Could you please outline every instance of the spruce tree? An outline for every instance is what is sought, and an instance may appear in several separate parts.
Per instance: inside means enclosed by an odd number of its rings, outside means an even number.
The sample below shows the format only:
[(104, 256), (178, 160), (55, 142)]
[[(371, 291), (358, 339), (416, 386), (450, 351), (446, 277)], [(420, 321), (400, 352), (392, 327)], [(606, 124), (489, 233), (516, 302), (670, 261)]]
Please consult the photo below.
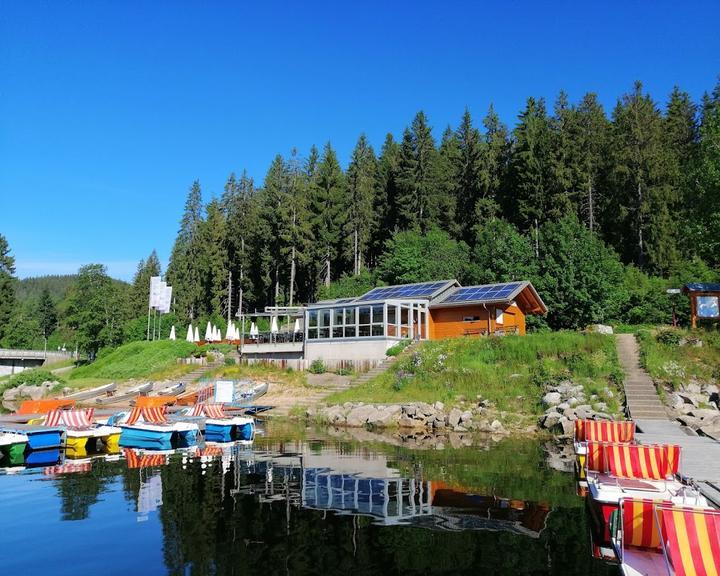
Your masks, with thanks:
[(208, 204), (206, 208), (206, 219), (200, 224), (199, 238), (200, 250), (199, 261), (201, 265), (203, 294), (202, 303), (202, 312), (208, 314), (217, 314), (225, 317), (229, 305), (228, 294), (229, 271), (228, 266), (226, 245), (227, 239), (227, 231), (225, 218), (220, 201), (213, 199)]
[(377, 185), (377, 161), (372, 147), (368, 142), (366, 137), (363, 133), (358, 140), (352, 155), (347, 172), (348, 208), (346, 230), (346, 243), (345, 252), (352, 264), (352, 270), (355, 275), (359, 274), (366, 264), (370, 239), (373, 228), (377, 226), (375, 222), (377, 215), (373, 209)]
[(2, 339), (5, 335), (8, 324), (16, 305), (15, 294), (15, 258), (11, 255), (9, 244), (4, 236), (0, 233), (0, 339)]
[(148, 311), (149, 303), (150, 277), (161, 276), (161, 267), (159, 259), (155, 250), (153, 250), (147, 260), (140, 260), (133, 280), (130, 298), (132, 311), (134, 317), (140, 317), (146, 315)]
[(400, 148), (392, 135), (388, 133), (383, 144), (378, 162), (377, 177), (377, 188), (374, 199), (373, 210), (375, 217), (372, 223), (368, 260), (369, 266), (374, 267), (377, 263), (378, 259), (383, 252), (386, 239), (392, 234), (398, 230), (399, 220), (397, 203), (398, 199), (398, 187)]
[(616, 193), (616, 209), (609, 216), (608, 228), (605, 232), (611, 234), (615, 244), (627, 261), (634, 262), (641, 268), (657, 273), (668, 272), (677, 260), (676, 240), (677, 232), (676, 210), (679, 205), (678, 189), (672, 179), (671, 159), (664, 135), (664, 123), (658, 107), (649, 95), (643, 94), (641, 83), (637, 82), (632, 93), (623, 96), (613, 111), (613, 130), (612, 149), (614, 153), (613, 183)]
[(172, 251), (167, 273), (167, 279), (169, 284), (173, 285), (173, 291), (178, 313), (183, 317), (189, 319), (197, 319), (202, 312), (205, 295), (203, 289), (203, 283), (205, 275), (202, 258), (202, 249), (200, 241), (200, 230), (203, 219), (202, 211), (203, 207), (201, 190), (199, 182), (195, 181), (189, 191), (178, 234)]
[(457, 148), (457, 154), (452, 158), (454, 169), (457, 215), (461, 238), (470, 244), (473, 239), (473, 227), (475, 226), (476, 208), (483, 195), (483, 165), (484, 149), (479, 130), (474, 127), (469, 110), (466, 108), (459, 126), (455, 133)]
[(510, 142), (507, 127), (501, 122), (492, 105), (483, 121), (484, 130), (481, 163), (481, 190), (480, 197), (475, 206), (474, 212), (476, 222), (481, 224), (494, 218), (500, 212), (500, 202), (502, 198), (503, 188), (507, 181), (508, 167), (510, 155)]
[(324, 285), (328, 286), (334, 276), (339, 277), (342, 271), (337, 269), (333, 275), (333, 268), (340, 252), (347, 215), (345, 211), (347, 207), (347, 183), (335, 153), (328, 142), (324, 148), (322, 157), (317, 167), (311, 190), (312, 222), (315, 241), (316, 261), (320, 263), (320, 272)]
[(44, 287), (38, 302), (36, 314), (38, 321), (45, 343), (47, 344), (47, 340), (58, 325), (58, 313), (54, 302), (53, 301), (48, 288)]

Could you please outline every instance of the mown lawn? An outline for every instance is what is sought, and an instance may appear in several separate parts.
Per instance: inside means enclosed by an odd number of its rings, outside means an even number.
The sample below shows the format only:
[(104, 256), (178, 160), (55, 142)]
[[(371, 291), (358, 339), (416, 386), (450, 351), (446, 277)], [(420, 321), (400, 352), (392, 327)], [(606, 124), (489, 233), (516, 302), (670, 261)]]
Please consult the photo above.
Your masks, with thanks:
[(177, 359), (187, 357), (199, 349), (195, 344), (184, 341), (166, 341), (146, 342), (142, 341), (129, 343), (98, 357), (94, 362), (77, 368), (68, 375), (68, 379), (72, 386), (73, 381), (94, 378), (106, 379), (118, 381), (136, 378), (162, 379), (185, 373), (193, 368), (189, 366), (181, 366), (177, 365)]
[(307, 383), (306, 373), (290, 369), (286, 369), (268, 364), (255, 364), (251, 365), (241, 365), (223, 366), (217, 369), (206, 376), (209, 380), (217, 378), (261, 380), (282, 383), (291, 386), (305, 386)]
[[(666, 329), (645, 330), (638, 333), (642, 364), (654, 380), (676, 389), (682, 384), (695, 380), (700, 383), (710, 383), (720, 378), (720, 332), (701, 329), (696, 330)], [(694, 346), (696, 341), (702, 342), (701, 346)]]
[[(609, 405), (611, 412), (617, 409), (623, 375), (617, 356), (614, 337), (576, 332), (551, 332), (498, 338), (460, 338), (424, 343), (411, 353), (405, 355), (385, 373), (365, 384), (327, 397), (329, 403), (356, 401), (380, 403), (393, 403), (410, 401), (441, 402), (451, 403), (463, 399), (474, 400), (478, 395), (493, 402), (499, 410), (527, 414), (536, 414), (542, 412), (541, 399), (546, 385), (568, 380), (584, 386), (588, 399), (593, 393)], [(613, 398), (607, 396), (606, 389), (612, 390)]]

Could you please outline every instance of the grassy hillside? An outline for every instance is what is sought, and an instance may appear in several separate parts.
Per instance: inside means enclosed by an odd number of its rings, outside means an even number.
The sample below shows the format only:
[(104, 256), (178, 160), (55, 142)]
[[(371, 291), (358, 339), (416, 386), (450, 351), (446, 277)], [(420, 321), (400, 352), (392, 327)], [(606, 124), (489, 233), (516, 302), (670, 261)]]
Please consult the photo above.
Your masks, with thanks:
[[(451, 402), (464, 398), (472, 401), (479, 395), (493, 402), (501, 410), (532, 415), (541, 411), (540, 401), (546, 385), (567, 380), (583, 385), (588, 396), (595, 394), (613, 409), (617, 406), (618, 386), (622, 380), (622, 372), (617, 358), (614, 338), (597, 334), (586, 334), (574, 332), (552, 332), (499, 338), (455, 339), (424, 343), (410, 354), (404, 356), (389, 370), (364, 385), (352, 388), (329, 397), (327, 401), (333, 403), (356, 401), (387, 403), (408, 401)], [(613, 399), (606, 396), (606, 387), (613, 391)]]
[(641, 362), (653, 379), (677, 389), (680, 385), (694, 380), (701, 383), (709, 383), (720, 378), (720, 333), (716, 331), (702, 330), (662, 329), (658, 330), (645, 330), (638, 333), (638, 338), (641, 355)]
[(142, 341), (129, 343), (99, 357), (95, 362), (75, 369), (70, 375), (70, 381), (82, 379), (95, 378), (121, 380), (136, 378), (150, 378), (156, 375), (174, 371), (177, 364), (177, 358), (187, 357), (197, 349), (197, 345), (183, 341), (160, 341), (150, 342)]

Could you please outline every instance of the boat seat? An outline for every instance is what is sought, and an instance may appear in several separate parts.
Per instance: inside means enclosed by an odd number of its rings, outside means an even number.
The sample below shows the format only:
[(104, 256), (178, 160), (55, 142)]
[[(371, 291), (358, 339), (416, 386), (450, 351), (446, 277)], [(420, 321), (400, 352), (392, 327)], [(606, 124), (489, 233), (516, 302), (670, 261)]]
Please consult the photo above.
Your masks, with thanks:
[(655, 550), (647, 548), (640, 548), (628, 547), (624, 549), (623, 567), (624, 573), (628, 576), (645, 576), (649, 574), (667, 574), (667, 569), (664, 556), (661, 550)]

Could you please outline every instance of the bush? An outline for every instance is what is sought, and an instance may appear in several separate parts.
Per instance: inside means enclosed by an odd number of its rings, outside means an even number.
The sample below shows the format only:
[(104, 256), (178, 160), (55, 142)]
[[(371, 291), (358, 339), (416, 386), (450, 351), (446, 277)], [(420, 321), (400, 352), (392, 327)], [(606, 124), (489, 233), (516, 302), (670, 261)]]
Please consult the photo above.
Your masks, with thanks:
[(5, 388), (13, 388), (24, 384), (27, 385), (39, 385), (46, 381), (65, 382), (61, 377), (50, 372), (50, 371), (39, 368), (39, 369), (26, 370), (12, 376), (6, 383)]
[(386, 356), (392, 357), (398, 355), (406, 348), (411, 344), (411, 339), (405, 339), (389, 348), (386, 352)]
[(353, 371), (351, 368), (343, 367), (341, 367), (336, 370), (335, 369), (335, 374), (339, 375), (340, 376), (348, 376), (352, 375)]
[(224, 365), (227, 366), (232, 366), (236, 365), (236, 363), (235, 358), (231, 357), (225, 357), (224, 360)]
[(656, 339), (659, 343), (670, 346), (675, 346), (679, 345), (681, 339), (681, 335), (675, 330), (661, 330), (656, 334)]
[(309, 368), (309, 372), (316, 374), (322, 374), (326, 372), (326, 367), (322, 359), (315, 359), (311, 364)]

